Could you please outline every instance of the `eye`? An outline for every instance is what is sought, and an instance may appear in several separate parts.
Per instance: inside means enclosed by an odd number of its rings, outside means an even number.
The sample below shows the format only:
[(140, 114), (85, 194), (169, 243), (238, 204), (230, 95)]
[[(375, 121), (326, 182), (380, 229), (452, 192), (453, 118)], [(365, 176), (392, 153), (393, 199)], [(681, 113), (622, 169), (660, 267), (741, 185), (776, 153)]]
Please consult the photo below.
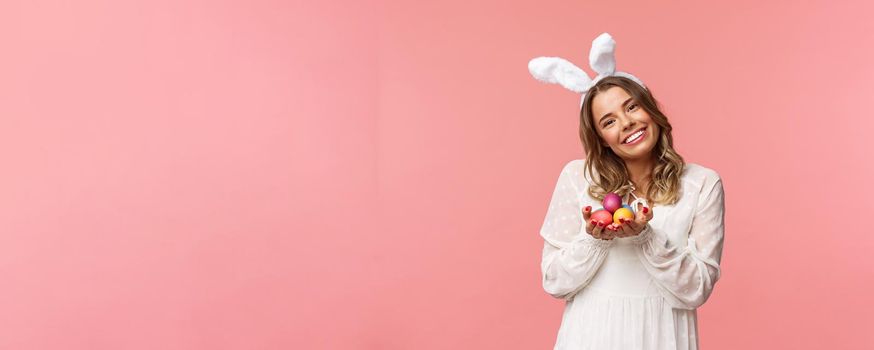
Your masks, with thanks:
[(638, 106), (634, 103), (633, 103), (629, 105), (629, 110), (636, 109), (637, 107)]
[(605, 123), (604, 123), (603, 127), (606, 127), (612, 124), (614, 120), (612, 119), (609, 120)]

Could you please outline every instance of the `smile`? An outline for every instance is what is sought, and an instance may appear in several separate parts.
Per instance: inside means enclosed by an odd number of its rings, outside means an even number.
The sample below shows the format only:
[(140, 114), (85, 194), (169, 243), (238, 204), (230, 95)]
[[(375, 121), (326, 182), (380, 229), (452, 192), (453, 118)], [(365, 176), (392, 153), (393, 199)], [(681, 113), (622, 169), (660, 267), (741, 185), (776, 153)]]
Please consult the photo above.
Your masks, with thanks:
[(641, 130), (629, 136), (629, 137), (622, 143), (626, 145), (635, 144), (639, 142), (644, 139), (644, 137), (646, 134), (646, 129), (641, 129)]

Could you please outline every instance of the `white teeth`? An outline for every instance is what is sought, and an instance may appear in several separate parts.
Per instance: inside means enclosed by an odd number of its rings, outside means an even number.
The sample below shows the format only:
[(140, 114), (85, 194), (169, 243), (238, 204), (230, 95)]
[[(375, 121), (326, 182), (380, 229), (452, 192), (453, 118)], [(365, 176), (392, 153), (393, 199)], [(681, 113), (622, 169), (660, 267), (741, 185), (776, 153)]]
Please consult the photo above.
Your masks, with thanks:
[(634, 141), (642, 135), (644, 130), (641, 130), (629, 136), (624, 143), (629, 143)]

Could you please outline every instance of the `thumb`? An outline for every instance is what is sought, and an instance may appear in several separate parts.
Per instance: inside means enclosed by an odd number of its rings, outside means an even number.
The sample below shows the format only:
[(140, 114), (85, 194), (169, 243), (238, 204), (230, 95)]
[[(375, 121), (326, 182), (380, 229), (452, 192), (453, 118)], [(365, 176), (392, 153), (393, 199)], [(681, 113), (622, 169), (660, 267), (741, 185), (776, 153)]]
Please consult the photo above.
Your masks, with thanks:
[(651, 220), (654, 217), (652, 208), (646, 207), (643, 208), (643, 213), (647, 222)]
[(584, 222), (588, 222), (591, 215), (591, 210), (592, 210), (591, 206), (587, 206), (583, 208), (582, 207), (583, 219), (584, 217)]
[(646, 206), (642, 206), (642, 208), (636, 213), (636, 217), (635, 218), (637, 222), (642, 224), (646, 223), (653, 217), (652, 210)]

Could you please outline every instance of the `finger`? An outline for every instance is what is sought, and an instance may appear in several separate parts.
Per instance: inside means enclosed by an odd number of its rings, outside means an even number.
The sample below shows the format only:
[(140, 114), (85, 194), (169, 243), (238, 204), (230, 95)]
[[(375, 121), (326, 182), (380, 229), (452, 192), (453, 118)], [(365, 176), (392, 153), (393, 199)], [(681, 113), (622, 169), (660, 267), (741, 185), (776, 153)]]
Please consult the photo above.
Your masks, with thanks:
[(642, 204), (641, 203), (641, 208), (635, 214), (634, 221), (639, 222), (646, 222), (646, 215), (648, 214), (644, 213), (644, 212)]
[(621, 225), (614, 222), (613, 224), (612, 222), (610, 226), (611, 230), (611, 235), (615, 237), (622, 237), (622, 232)]
[(613, 225), (611, 224), (605, 226), (602, 232), (602, 239), (604, 239), (608, 240), (613, 239), (615, 235)]
[(586, 228), (587, 232), (592, 233), (595, 227), (596, 225), (597, 227), (595, 220), (591, 219), (587, 219), (587, 221)]
[(625, 225), (628, 229), (628, 233), (631, 234), (638, 232), (640, 227), (641, 227), (641, 223), (637, 222), (637, 220), (627, 219), (623, 219), (624, 227)]
[(635, 216), (635, 220), (637, 223), (644, 224), (651, 220), (653, 216), (652, 211), (651, 209), (647, 207), (643, 207)]
[(621, 230), (620, 225), (619, 225), (614, 222), (610, 224), (610, 231), (612, 236), (617, 237), (622, 237), (621, 234)]
[(611, 236), (615, 236), (616, 234), (616, 224), (615, 224), (611, 222), (611, 223), (603, 228), (606, 230), (611, 233), (610, 234)]
[(598, 235), (597, 238), (604, 239), (607, 233), (605, 227), (607, 226), (602, 223), (598, 223), (598, 226), (594, 229), (596, 230)]
[(601, 228), (601, 224), (599, 223), (595, 223), (595, 224), (591, 232), (592, 232), (592, 236), (596, 238), (601, 238), (602, 229)]
[(590, 219), (591, 215), (591, 206), (586, 206), (586, 207), (582, 209), (583, 216), (584, 220), (588, 221)]
[(629, 223), (630, 220), (623, 218), (619, 220), (621, 221), (620, 228), (621, 235), (622, 237), (626, 237), (631, 236), (633, 232), (630, 228)]
[(640, 213), (637, 213), (637, 216), (634, 217), (634, 223), (638, 225), (638, 226), (645, 225), (646, 225), (647, 218), (646, 220), (646, 214), (643, 213), (643, 209), (640, 210)]

